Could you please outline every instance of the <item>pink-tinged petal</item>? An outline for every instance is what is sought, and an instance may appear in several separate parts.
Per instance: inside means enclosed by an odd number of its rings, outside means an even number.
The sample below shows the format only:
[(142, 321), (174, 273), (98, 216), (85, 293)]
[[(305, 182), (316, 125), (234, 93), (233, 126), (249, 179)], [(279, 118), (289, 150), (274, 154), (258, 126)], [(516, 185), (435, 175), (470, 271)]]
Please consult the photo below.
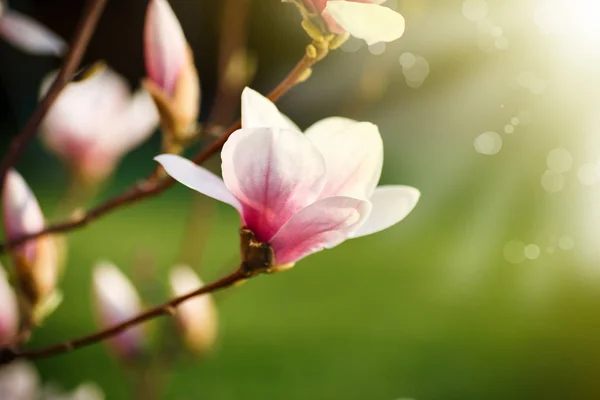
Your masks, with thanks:
[(282, 128), (300, 131), (297, 125), (286, 116), (280, 112), (274, 103), (266, 97), (247, 86), (242, 93), (242, 128)]
[[(331, 1), (327, 2), (323, 15), (326, 19), (330, 17), (338, 25), (345, 31), (353, 36), (364, 40), (370, 45), (379, 42), (391, 42), (401, 37), (404, 32), (405, 26), (404, 18), (400, 14), (389, 8), (372, 3), (368, 3), (344, 1)], [(333, 33), (341, 33), (334, 30)]]
[(167, 173), (174, 179), (194, 190), (220, 201), (231, 205), (242, 214), (242, 205), (228, 189), (222, 179), (211, 172), (178, 155), (166, 154), (155, 157), (155, 160), (161, 164)]
[(8, 281), (8, 276), (4, 270), (0, 265), (0, 346), (8, 344), (14, 339), (17, 333), (19, 324), (18, 305), (16, 295)]
[[(15, 238), (30, 233), (36, 232), (44, 228), (44, 218), (36, 198), (27, 184), (20, 174), (11, 169), (7, 174), (3, 190), (3, 210), (5, 234), (7, 239)], [(36, 241), (29, 241), (13, 250), (15, 254), (26, 262), (31, 263), (35, 263), (37, 248)]]
[(53, 32), (36, 21), (27, 16), (12, 10), (6, 10), (0, 17), (0, 36), (16, 47), (26, 52), (36, 55), (53, 55), (60, 56), (67, 50), (67, 45), (65, 41)]
[[(141, 302), (137, 292), (127, 277), (113, 264), (106, 262), (100, 262), (94, 267), (93, 276), (93, 288), (92, 292), (95, 309), (99, 324), (103, 327), (109, 327), (122, 322), (141, 312)], [(123, 357), (133, 356), (139, 353), (145, 342), (144, 329), (139, 325), (122, 332), (110, 340), (111, 344), (116, 352)]]
[(346, 240), (353, 231), (363, 223), (370, 213), (371, 205), (369, 201), (362, 200), (346, 197), (339, 196), (322, 199), (301, 210), (292, 217), (269, 242), (274, 251), (277, 265), (283, 265), (296, 262), (302, 258), (326, 248), (331, 248)]
[(316, 123), (306, 131), (306, 135), (321, 152), (325, 158), (327, 173), (327, 182), (320, 197), (323, 198), (331, 196), (346, 196), (364, 199), (369, 199), (380, 178), (383, 162), (383, 143), (377, 126), (368, 122), (359, 122), (339, 117), (331, 117)]
[(240, 129), (231, 135), (222, 150), (222, 171), (225, 184), (230, 191), (243, 205), (243, 213), (246, 226), (254, 232), (260, 241), (267, 242), (293, 214), (315, 201), (321, 192), (325, 181), (325, 165), (322, 155), (302, 133), (296, 131), (276, 128)]
[[(177, 307), (176, 318), (180, 328), (182, 330), (186, 345), (192, 350), (200, 354), (204, 353), (212, 348), (216, 341), (218, 332), (218, 325), (216, 308), (212, 296), (208, 294), (206, 295), (198, 296), (183, 303)], [(174, 296), (181, 296), (201, 288), (204, 284), (197, 275), (190, 267), (181, 265), (174, 268), (170, 274), (170, 278), (171, 290)]]
[(174, 12), (166, 0), (150, 0), (147, 10), (144, 32), (145, 60), (148, 76), (169, 95), (173, 95), (180, 72), (187, 58), (187, 42), (181, 26)]
[[(115, 125), (115, 120), (121, 116), (130, 104), (130, 91), (125, 80), (108, 67), (86, 79), (68, 84), (51, 107), (41, 126), (42, 139), (50, 149), (68, 162), (76, 164), (80, 158), (85, 157), (88, 151), (93, 151), (104, 135), (111, 135)], [(57, 75), (54, 72), (44, 80), (40, 91), (43, 96)]]
[(372, 212), (364, 223), (351, 237), (359, 237), (375, 233), (388, 228), (404, 219), (415, 207), (420, 197), (420, 193), (417, 189), (406, 186), (383, 186), (376, 188), (370, 200), (373, 206)]

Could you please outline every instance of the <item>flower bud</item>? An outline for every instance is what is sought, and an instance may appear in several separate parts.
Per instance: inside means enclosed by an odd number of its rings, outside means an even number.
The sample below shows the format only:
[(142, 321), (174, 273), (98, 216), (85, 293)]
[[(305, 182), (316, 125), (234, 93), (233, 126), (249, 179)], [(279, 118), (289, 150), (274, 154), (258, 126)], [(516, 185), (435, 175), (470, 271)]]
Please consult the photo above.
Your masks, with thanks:
[[(30, 240), (13, 248), (10, 253), (15, 265), (16, 275), (21, 292), (30, 307), (30, 311), (35, 314), (37, 309), (44, 306), (44, 303), (54, 294), (58, 275), (58, 254), (53, 236), (44, 236), (39, 238)], [(26, 234), (38, 232), (43, 229), (45, 224), (43, 215), (36, 199), (24, 180), (16, 171), (10, 170), (7, 175), (3, 191), (3, 208), (5, 235), (8, 240), (16, 238)]]
[[(123, 322), (141, 312), (141, 301), (135, 288), (124, 274), (114, 265), (108, 262), (99, 262), (95, 267), (93, 273), (93, 301), (98, 322), (100, 326), (106, 328)], [(124, 358), (134, 357), (142, 352), (145, 344), (144, 328), (140, 325), (136, 325), (110, 339), (109, 344), (117, 355)]]
[(14, 338), (18, 330), (18, 306), (16, 296), (8, 281), (8, 278), (6, 273), (0, 265), (0, 346), (10, 343)]
[[(185, 301), (177, 307), (176, 318), (185, 342), (189, 349), (198, 354), (203, 354), (212, 348), (216, 342), (218, 330), (217, 313), (212, 297), (207, 294)], [(187, 266), (177, 266), (171, 271), (170, 278), (171, 289), (174, 296), (181, 296), (203, 287), (203, 283), (193, 270)]]
[[(158, 113), (150, 95), (145, 91), (139, 91), (132, 95), (125, 80), (109, 68), (103, 68), (83, 80), (69, 83), (63, 90), (49, 111), (41, 126), (42, 139), (47, 147), (64, 161), (74, 174), (85, 183), (92, 184), (100, 182), (112, 174), (119, 160), (128, 152), (150, 137), (158, 123)], [(45, 79), (40, 93), (45, 94), (55, 77), (55, 73)]]
[(144, 34), (145, 61), (148, 78), (144, 83), (145, 88), (150, 92), (159, 110), (163, 129), (177, 141), (188, 140), (195, 130), (195, 125), (199, 110), (200, 96), (200, 85), (191, 50), (187, 42), (180, 24), (176, 16), (166, 0), (151, 0), (148, 6), (145, 23)]

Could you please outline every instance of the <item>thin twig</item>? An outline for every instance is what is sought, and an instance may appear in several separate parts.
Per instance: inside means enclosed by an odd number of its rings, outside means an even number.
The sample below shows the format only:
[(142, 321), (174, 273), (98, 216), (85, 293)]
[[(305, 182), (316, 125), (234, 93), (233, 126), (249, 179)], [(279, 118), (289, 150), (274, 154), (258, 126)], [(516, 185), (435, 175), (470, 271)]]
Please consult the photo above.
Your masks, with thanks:
[(161, 305), (152, 308), (130, 319), (119, 324), (98, 332), (52, 346), (31, 350), (21, 350), (8, 348), (0, 349), (0, 365), (9, 363), (19, 358), (33, 359), (51, 356), (71, 351), (97, 343), (110, 338), (134, 326), (159, 316), (167, 315), (171, 315), (177, 312), (176, 307), (180, 304), (194, 297), (214, 292), (232, 286), (250, 276), (241, 268), (233, 273), (221, 279), (187, 294), (183, 296), (175, 298)]
[(65, 58), (63, 65), (56, 78), (30, 118), (19, 134), (11, 141), (8, 152), (0, 165), (0, 188), (2, 188), (8, 171), (17, 161), (20, 157), (28, 144), (36, 135), (38, 128), (44, 117), (64, 87), (71, 81), (72, 77), (79, 65), (90, 40), (96, 28), (99, 19), (105, 7), (107, 0), (94, 0), (88, 2), (76, 29), (73, 41)]
[[(98, 206), (79, 216), (75, 216), (71, 220), (47, 226), (44, 230), (23, 235), (0, 244), (0, 253), (27, 241), (47, 234), (62, 233), (83, 227), (104, 215), (116, 209), (160, 194), (172, 186), (175, 182), (170, 176), (157, 181), (155, 172), (150, 177), (117, 196), (106, 201)], [(307, 70), (311, 68), (317, 60), (305, 55), (288, 75), (268, 96), (271, 101), (275, 102), (297, 84)], [(217, 139), (195, 156), (192, 160), (197, 164), (201, 164), (219, 151), (232, 133), (241, 128), (241, 121), (239, 120)]]

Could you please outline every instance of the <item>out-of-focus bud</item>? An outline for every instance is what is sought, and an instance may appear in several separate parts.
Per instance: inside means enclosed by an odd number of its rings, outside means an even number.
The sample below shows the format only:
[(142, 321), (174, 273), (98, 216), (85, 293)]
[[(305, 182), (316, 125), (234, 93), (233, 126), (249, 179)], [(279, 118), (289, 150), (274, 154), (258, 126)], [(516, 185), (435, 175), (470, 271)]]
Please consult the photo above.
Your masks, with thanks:
[[(123, 322), (141, 312), (141, 301), (135, 288), (124, 274), (114, 265), (108, 262), (99, 262), (95, 267), (93, 273), (93, 301), (98, 321), (101, 327), (108, 327)], [(120, 358), (132, 358), (142, 353), (146, 342), (144, 327), (139, 324), (114, 337), (109, 342), (111, 347)]]
[[(188, 348), (198, 354), (203, 354), (212, 348), (216, 341), (218, 332), (217, 312), (211, 295), (204, 295), (188, 300), (177, 307), (176, 319), (183, 334), (184, 340)], [(187, 266), (177, 266), (171, 271), (170, 278), (171, 290), (175, 296), (181, 296), (203, 287), (203, 283), (191, 268)]]
[[(53, 236), (46, 236), (28, 241), (12, 249), (10, 253), (15, 265), (15, 269), (19, 287), (24, 298), (34, 319), (38, 319), (42, 317), (39, 313), (41, 309), (47, 309), (47, 302), (54, 297), (58, 273), (58, 253)], [(20, 174), (11, 169), (7, 175), (3, 191), (3, 208), (5, 235), (8, 240), (30, 233), (42, 230), (45, 224), (44, 218), (36, 198)]]
[(47, 55), (45, 54), (60, 56), (66, 51), (67, 46), (64, 40), (48, 29), (29, 17), (18, 12), (6, 8), (2, 1), (0, 0), (0, 36), (10, 44), (26, 52), (36, 55)]
[(150, 0), (147, 11), (144, 32), (145, 61), (148, 78), (144, 81), (144, 85), (151, 94), (160, 112), (161, 123), (166, 135), (175, 143), (187, 140), (195, 133), (196, 120), (199, 112), (200, 94), (200, 85), (191, 50), (187, 42), (181, 26), (176, 16), (166, 0)]
[(39, 379), (38, 374), (33, 365), (26, 361), (18, 360), (0, 368), (0, 399), (7, 400), (24, 400), (37, 399)]
[[(69, 83), (60, 94), (41, 125), (42, 138), (47, 147), (62, 159), (83, 182), (90, 184), (98, 183), (108, 177), (114, 170), (121, 157), (150, 137), (158, 123), (158, 113), (149, 94), (143, 89), (132, 95), (125, 80), (109, 68), (103, 68), (81, 81)], [(41, 92), (45, 94), (57, 74), (54, 73), (43, 81)]]
[(3, 268), (0, 265), (0, 346), (10, 343), (14, 338), (17, 333), (19, 321), (17, 299), (13, 290), (8, 281), (7, 275)]

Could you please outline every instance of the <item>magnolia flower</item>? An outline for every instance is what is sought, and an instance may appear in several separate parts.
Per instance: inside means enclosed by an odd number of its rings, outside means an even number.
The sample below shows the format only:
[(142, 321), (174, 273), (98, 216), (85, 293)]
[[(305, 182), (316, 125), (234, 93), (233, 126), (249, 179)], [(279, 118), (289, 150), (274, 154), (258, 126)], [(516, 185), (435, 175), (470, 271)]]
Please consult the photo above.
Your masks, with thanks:
[(8, 281), (8, 278), (4, 270), (0, 265), (0, 346), (10, 343), (17, 333), (19, 321), (17, 299), (13, 290)]
[(24, 51), (32, 54), (39, 55), (49, 54), (59, 56), (63, 54), (67, 47), (66, 43), (61, 38), (51, 31), (34, 20), (18, 12), (6, 8), (5, 4), (0, 0), (0, 37), (4, 38), (7, 42)]
[[(204, 353), (213, 346), (217, 338), (217, 318), (216, 309), (211, 295), (203, 295), (186, 301), (178, 306), (176, 316), (178, 324), (183, 333), (184, 338), (186, 343), (190, 349), (200, 354)], [(170, 272), (170, 279), (171, 289), (174, 296), (181, 296), (191, 292), (203, 286), (203, 283), (191, 268), (187, 266), (177, 266)]]
[(161, 155), (155, 158), (174, 179), (195, 190), (235, 207), (241, 215), (243, 225), (252, 231), (260, 242), (271, 244), (277, 266), (291, 264), (312, 253), (335, 246), (347, 239), (367, 235), (387, 228), (405, 218), (415, 206), (419, 197), (419, 190), (404, 186), (384, 186), (376, 188), (381, 172), (383, 160), (383, 145), (377, 126), (367, 122), (358, 122), (343, 118), (329, 118), (316, 123), (303, 134), (289, 119), (281, 114), (273, 103), (248, 87), (242, 95), (242, 129), (232, 133), (221, 152), (223, 180), (206, 170), (181, 157), (173, 155)]
[(0, 369), (0, 399), (6, 400), (102, 400), (105, 398), (101, 389), (96, 385), (92, 383), (83, 383), (76, 388), (70, 393), (64, 393), (59, 390), (53, 385), (40, 386), (40, 378), (37, 372), (31, 363), (21, 360), (17, 360), (8, 365), (4, 366)]
[(152, 95), (160, 111), (163, 127), (175, 136), (184, 137), (193, 131), (199, 110), (200, 94), (199, 81), (191, 50), (187, 42), (180, 24), (176, 16), (166, 0), (150, 0), (147, 11), (144, 32), (145, 63), (149, 79), (145, 81), (145, 86)]
[[(110, 69), (105, 68), (86, 79), (68, 84), (60, 94), (41, 125), (42, 138), (48, 148), (59, 156), (85, 180), (95, 182), (103, 180), (112, 173), (121, 157), (147, 139), (154, 131), (158, 123), (158, 114), (150, 96), (146, 91), (140, 90), (132, 96), (125, 80)], [(55, 73), (42, 83), (42, 93), (46, 92), (55, 77)]]
[(322, 16), (330, 32), (336, 34), (348, 33), (353, 36), (364, 40), (370, 45), (379, 42), (391, 42), (402, 36), (405, 26), (404, 18), (398, 13), (386, 7), (380, 5), (387, 0), (304, 0), (305, 6), (312, 12)]
[[(93, 273), (93, 288), (92, 293), (95, 310), (99, 324), (104, 327), (109, 327), (122, 322), (141, 312), (141, 301), (135, 288), (124, 274), (114, 265), (108, 262), (100, 262), (95, 267)], [(111, 346), (118, 355), (125, 358), (135, 356), (142, 351), (145, 341), (144, 331), (142, 325), (136, 325), (110, 339)]]
[[(58, 251), (53, 236), (44, 236), (37, 239), (30, 240), (12, 249), (11, 254), (15, 264), (15, 268), (20, 287), (29, 303), (34, 309), (46, 302), (55, 291), (59, 268)], [(3, 192), (3, 208), (5, 235), (8, 240), (27, 234), (37, 232), (43, 229), (45, 224), (44, 218), (36, 198), (20, 174), (11, 169), (7, 174)]]

